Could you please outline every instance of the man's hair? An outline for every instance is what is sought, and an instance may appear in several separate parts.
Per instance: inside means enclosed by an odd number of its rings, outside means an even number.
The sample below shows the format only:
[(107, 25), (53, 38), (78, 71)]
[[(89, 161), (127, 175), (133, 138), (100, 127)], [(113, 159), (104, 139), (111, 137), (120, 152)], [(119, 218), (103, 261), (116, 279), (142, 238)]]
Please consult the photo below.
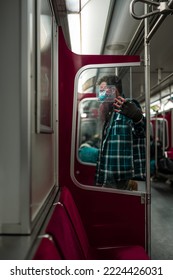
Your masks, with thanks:
[(109, 85), (115, 85), (120, 94), (122, 94), (122, 84), (121, 80), (118, 76), (112, 75), (110, 76), (104, 76), (101, 78), (100, 79), (98, 82), (98, 86), (99, 85), (103, 82), (106, 82), (108, 86)]

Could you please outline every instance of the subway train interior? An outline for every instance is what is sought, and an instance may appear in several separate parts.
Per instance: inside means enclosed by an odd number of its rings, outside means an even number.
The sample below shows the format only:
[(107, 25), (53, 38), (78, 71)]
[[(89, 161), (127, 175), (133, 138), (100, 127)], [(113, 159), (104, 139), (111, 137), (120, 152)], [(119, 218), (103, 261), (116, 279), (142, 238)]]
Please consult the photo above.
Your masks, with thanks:
[[(0, 93), (0, 124), (1, 130), (0, 153), (0, 260), (153, 260), (173, 260), (173, 243), (172, 239), (173, 225), (173, 38), (172, 34), (173, 18), (173, 1), (144, 0), (7, 0), (0, 2), (0, 29), (1, 39), (0, 50), (1, 72)], [(145, 150), (145, 173), (143, 177), (132, 176), (129, 181), (132, 185), (130, 189), (118, 188), (112, 185), (96, 184), (96, 168), (100, 153), (103, 147), (102, 138), (104, 133), (101, 106), (106, 103), (112, 106), (111, 99), (103, 102), (100, 98), (99, 80), (106, 76), (115, 76), (122, 81), (122, 97), (126, 104), (133, 104), (132, 99), (140, 105), (140, 111), (145, 128), (144, 134)], [(117, 117), (122, 116), (121, 112), (116, 112)]]

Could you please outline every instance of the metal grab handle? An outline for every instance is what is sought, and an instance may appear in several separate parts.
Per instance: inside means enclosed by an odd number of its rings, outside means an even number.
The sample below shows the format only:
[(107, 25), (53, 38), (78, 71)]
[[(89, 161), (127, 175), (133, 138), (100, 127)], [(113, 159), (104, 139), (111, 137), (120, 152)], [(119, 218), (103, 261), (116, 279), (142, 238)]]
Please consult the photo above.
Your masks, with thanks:
[(170, 0), (168, 4), (169, 10), (170, 8), (173, 12), (173, 0)]
[[(149, 0), (132, 0), (130, 4), (130, 12), (132, 16), (136, 19), (144, 19), (144, 18), (152, 16), (156, 14), (169, 14), (173, 12), (173, 8), (172, 10), (173, 4), (173, 0), (172, 0), (168, 2), (156, 2)], [(140, 15), (136, 15), (134, 11), (134, 7), (136, 2), (139, 2), (149, 4), (152, 6), (158, 7), (157, 8), (157, 9), (150, 12), (146, 14)]]

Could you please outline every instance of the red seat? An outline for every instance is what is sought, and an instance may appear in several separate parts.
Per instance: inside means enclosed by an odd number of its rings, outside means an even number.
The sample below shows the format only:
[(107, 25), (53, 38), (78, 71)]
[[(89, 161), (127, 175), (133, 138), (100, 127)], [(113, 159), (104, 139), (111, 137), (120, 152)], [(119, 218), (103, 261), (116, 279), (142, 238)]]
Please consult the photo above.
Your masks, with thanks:
[(97, 257), (97, 255), (94, 249), (90, 246), (88, 238), (82, 221), (77, 207), (70, 192), (67, 187), (63, 187), (61, 193), (60, 198), (60, 202), (63, 204), (71, 222), (73, 224), (76, 234), (78, 238), (84, 255), (86, 259), (96, 259)]
[(144, 249), (142, 246), (133, 245), (133, 246), (124, 246), (114, 248), (98, 249), (99, 259), (105, 259), (122, 260), (149, 260), (149, 258)]
[(116, 248), (100, 249), (96, 249), (91, 247), (81, 218), (78, 209), (72, 196), (68, 188), (67, 187), (63, 187), (61, 191), (60, 200), (60, 201), (64, 206), (67, 213), (74, 227), (76, 234), (78, 238), (84, 255), (86, 259), (107, 259), (128, 260), (145, 260), (149, 259), (149, 258), (144, 249), (142, 246), (124, 246)]
[(54, 242), (50, 235), (44, 235), (41, 239), (41, 241), (37, 249), (33, 258), (33, 260), (60, 260), (62, 259), (56, 247)]
[(81, 249), (81, 247), (78, 239), (74, 230), (74, 228), (62, 204), (59, 203), (54, 206), (55, 208), (50, 220), (46, 229), (46, 233), (50, 234), (53, 238), (55, 242), (58, 249), (62, 256), (62, 259), (69, 260), (81, 260), (85, 259), (85, 257)]

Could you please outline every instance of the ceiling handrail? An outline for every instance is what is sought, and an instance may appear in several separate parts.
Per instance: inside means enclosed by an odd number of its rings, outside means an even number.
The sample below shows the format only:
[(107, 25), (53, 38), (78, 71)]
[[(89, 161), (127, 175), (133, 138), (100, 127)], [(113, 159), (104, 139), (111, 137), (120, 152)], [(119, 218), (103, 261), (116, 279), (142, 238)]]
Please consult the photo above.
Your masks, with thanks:
[[(155, 24), (146, 37), (146, 43), (148, 43), (161, 24), (167, 16), (167, 15), (172, 14), (173, 14), (173, 0), (161, 2), (157, 2), (149, 0), (132, 0), (130, 4), (130, 12), (131, 14), (134, 18), (139, 20), (142, 19), (152, 16), (156, 15), (156, 14), (160, 15), (158, 19)], [(149, 5), (157, 7), (157, 9), (143, 15), (136, 15), (134, 12), (134, 7), (136, 2), (140, 2), (144, 4), (149, 4)]]
[[(149, 0), (132, 0), (130, 4), (130, 12), (132, 16), (136, 19), (141, 20), (139, 19), (144, 19), (144, 18), (152, 16), (157, 14), (166, 15), (173, 13), (173, 0), (170, 1), (158, 2), (153, 1)], [(156, 10), (153, 10), (153, 11), (146, 14), (140, 15), (135, 14), (135, 3), (137, 3), (138, 2), (145, 4), (144, 3), (151, 5), (151, 7), (156, 7)]]

